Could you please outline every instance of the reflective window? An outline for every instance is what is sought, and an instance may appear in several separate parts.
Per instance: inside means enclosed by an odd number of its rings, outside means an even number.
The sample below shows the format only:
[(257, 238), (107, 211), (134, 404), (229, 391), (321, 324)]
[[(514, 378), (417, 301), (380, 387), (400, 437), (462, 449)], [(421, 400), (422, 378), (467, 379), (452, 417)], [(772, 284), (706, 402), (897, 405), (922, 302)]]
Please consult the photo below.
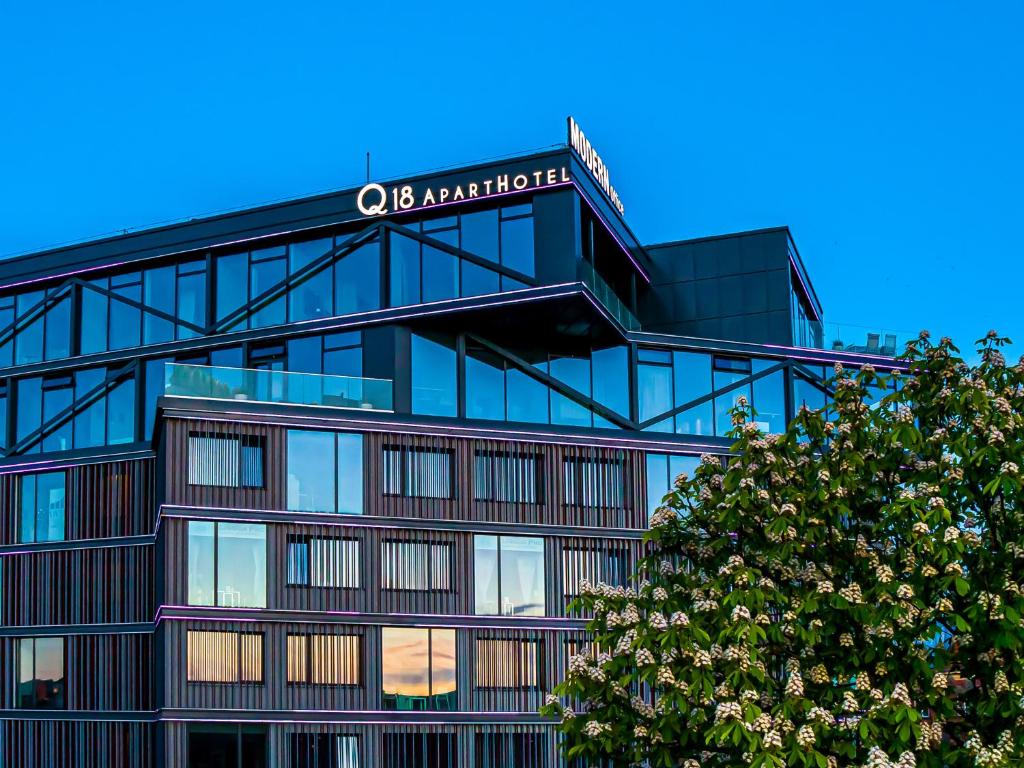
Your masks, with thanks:
[(390, 306), (405, 306), (420, 303), (420, 241), (392, 232), (389, 235), (390, 283)]
[[(335, 296), (335, 314), (340, 315), (379, 309), (381, 305), (381, 268), (380, 241), (375, 238), (342, 257), (334, 266)], [(336, 246), (341, 246), (346, 239), (338, 237), (335, 242)]]
[(55, 637), (17, 638), (17, 707), (21, 709), (66, 709), (65, 639)]
[(383, 492), (388, 495), (434, 498), (454, 498), (454, 458), (453, 451), (449, 449), (387, 447), (383, 448)]
[(263, 634), (225, 631), (187, 630), (187, 681), (192, 682), (229, 683), (263, 683)]
[[(752, 389), (750, 383), (735, 387), (724, 394), (717, 396), (714, 401), (715, 405), (716, 435), (725, 436), (733, 429), (731, 411), (739, 402), (740, 398), (745, 398), (748, 404), (752, 403)], [(751, 375), (750, 359), (730, 358), (715, 355), (713, 367), (713, 390), (718, 391), (736, 384)]]
[[(784, 371), (780, 370), (756, 380), (752, 384), (753, 403), (756, 413), (754, 419), (763, 432), (779, 434), (784, 433), (787, 423), (785, 408), (785, 380)], [(756, 359), (752, 361), (752, 373), (757, 374), (778, 364), (777, 360)]]
[(288, 633), (286, 642), (287, 656), (287, 683), (356, 686), (361, 685), (361, 657), (362, 637), (350, 634), (296, 634)]
[(475, 685), (480, 688), (525, 689), (542, 687), (542, 641), (533, 639), (477, 638), (475, 648)]
[(534, 504), (542, 500), (542, 481), (541, 456), (533, 454), (526, 455), (492, 451), (476, 451), (474, 463), (474, 496), (475, 500)]
[(629, 416), (629, 372), (628, 349), (624, 345), (593, 351), (591, 355), (592, 365), (592, 387), (594, 400), (623, 416)]
[[(142, 302), (142, 273), (134, 272), (110, 277), (110, 290), (114, 295), (109, 304), (109, 350), (124, 349), (139, 346), (141, 341), (141, 312), (137, 305)], [(118, 297), (128, 300), (122, 302)]]
[(381, 588), (390, 590), (439, 591), (450, 591), (452, 587), (452, 575), (451, 546), (447, 543), (415, 542), (387, 540), (381, 543)]
[(397, 627), (382, 627), (381, 632), (382, 648), (381, 659), (382, 704), (385, 709), (398, 710), (441, 710), (452, 711), (457, 709), (456, 660), (456, 630)]
[(189, 604), (228, 607), (266, 607), (266, 525), (191, 520), (188, 524), (188, 584)]
[(287, 502), (289, 510), (349, 514), (363, 514), (363, 448), (362, 435), (354, 433), (289, 430), (287, 434)]
[(493, 420), (505, 420), (505, 368), (503, 360), (499, 357), (482, 348), (468, 348), (465, 360), (466, 417)]
[(417, 414), (441, 416), (457, 416), (456, 381), (456, 354), (454, 349), (413, 333), (411, 340), (412, 411)]
[(341, 588), (358, 588), (361, 584), (360, 545), (357, 539), (292, 536), (288, 539), (287, 560), (287, 585)]
[(24, 543), (65, 540), (65, 509), (66, 473), (62, 471), (36, 474), (28, 474), (20, 476), (20, 514), (19, 541)]
[[(673, 373), (672, 354), (666, 351), (646, 349), (639, 349), (638, 354), (638, 410), (640, 422), (645, 422), (673, 409)], [(673, 431), (673, 423), (670, 417), (647, 428), (657, 431)]]
[(263, 487), (263, 442), (259, 436), (231, 436), (191, 432), (188, 439), (188, 483), (196, 485), (258, 488)]
[(293, 321), (308, 320), (331, 316), (333, 312), (333, 278), (329, 260), (323, 260), (324, 255), (333, 250), (333, 240), (329, 237), (297, 243), (293, 243), (288, 246), (288, 270), (290, 275), (294, 275), (307, 268), (315, 261), (322, 259), (322, 263), (293, 285), (289, 292), (288, 305), (288, 320)]
[(646, 457), (646, 485), (648, 514), (649, 518), (662, 503), (663, 498), (673, 489), (676, 477), (684, 472), (692, 479), (700, 462), (699, 456), (670, 454), (648, 453)]
[[(704, 353), (673, 351), (675, 407), (679, 407), (712, 393), (712, 379), (711, 356)], [(713, 403), (709, 400), (676, 414), (676, 433), (695, 435), (714, 435)]]
[(475, 613), (479, 615), (545, 616), (544, 568), (544, 540), (540, 538), (505, 536), (474, 535), (474, 575)]

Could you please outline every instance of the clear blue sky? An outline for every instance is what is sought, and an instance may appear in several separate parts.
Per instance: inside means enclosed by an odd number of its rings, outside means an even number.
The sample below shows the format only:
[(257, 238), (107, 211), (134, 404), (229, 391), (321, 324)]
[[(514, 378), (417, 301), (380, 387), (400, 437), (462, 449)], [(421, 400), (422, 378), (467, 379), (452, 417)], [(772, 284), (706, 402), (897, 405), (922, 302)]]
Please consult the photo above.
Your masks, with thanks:
[(610, 166), (633, 230), (646, 242), (789, 224), (830, 320), (914, 331), (923, 327), (966, 343), (994, 327), (1024, 343), (1021, 292), (1024, 275), (1020, 229), (1024, 212), (1024, 45), (1024, 4), (1017, 2), (805, 2), (551, 3), (322, 2), (26, 3), (0, 2), (0, 254), (14, 253), (121, 229), (362, 183), (365, 151), (373, 152), (374, 176), (387, 177), (564, 142), (566, 114), (575, 115)]

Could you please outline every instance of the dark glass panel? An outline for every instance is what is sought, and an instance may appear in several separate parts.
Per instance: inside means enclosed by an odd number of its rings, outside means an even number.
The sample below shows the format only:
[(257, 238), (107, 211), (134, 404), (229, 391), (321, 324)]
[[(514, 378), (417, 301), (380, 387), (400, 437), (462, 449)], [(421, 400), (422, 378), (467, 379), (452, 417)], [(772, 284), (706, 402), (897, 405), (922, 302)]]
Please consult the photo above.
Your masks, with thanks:
[[(188, 322), (203, 329), (206, 325), (206, 283), (205, 260), (188, 264), (179, 265), (179, 274), (177, 282), (177, 318), (182, 321)], [(177, 325), (177, 339), (187, 339), (197, 337), (199, 333), (188, 328)], [(202, 270), (184, 273), (185, 268)]]
[(461, 264), (461, 295), (465, 297), (470, 296), (487, 295), (499, 292), (499, 274), (494, 271), (462, 259)]
[[(590, 396), (590, 361), (584, 358), (560, 357), (552, 359), (550, 363), (550, 375), (585, 396)], [(584, 406), (552, 390), (551, 395), (551, 423), (574, 426), (592, 426), (591, 412)]]
[(533, 277), (535, 273), (534, 244), (534, 221), (532, 217), (501, 221), (501, 261), (504, 266)]
[[(673, 356), (674, 374), (674, 406), (678, 407), (712, 392), (711, 369), (711, 358), (708, 354), (689, 352), (674, 352)], [(710, 400), (677, 415), (676, 420), (676, 432), (681, 434), (702, 435), (714, 435), (713, 406)]]
[[(83, 355), (107, 350), (108, 306), (108, 298), (87, 287), (82, 287), (81, 292), (81, 333), (80, 348)], [(89, 281), (92, 284), (107, 289), (109, 281), (105, 278)]]
[(108, 395), (107, 410), (108, 419), (107, 434), (107, 444), (119, 444), (135, 442), (135, 382), (132, 378), (115, 385)]
[[(753, 381), (753, 403), (756, 411), (755, 420), (763, 431), (770, 433), (781, 433), (785, 431), (786, 422), (785, 405), (785, 381), (783, 371), (779, 371), (769, 376)], [(756, 359), (752, 361), (754, 374), (776, 365), (777, 361)]]
[[(109, 349), (122, 349), (139, 346), (141, 341), (141, 314), (139, 309), (115, 298), (111, 298), (109, 310)], [(142, 297), (141, 273), (130, 273), (111, 278), (111, 290), (117, 296), (141, 303)]]
[(381, 273), (380, 244), (379, 240), (373, 240), (345, 256), (335, 263), (334, 269), (335, 291), (335, 314), (340, 315), (379, 309), (381, 305)]
[(318, 335), (289, 339), (287, 343), (288, 371), (318, 374), (323, 373), (322, 337)]
[[(172, 266), (149, 269), (144, 274), (144, 302), (146, 306), (157, 309), (170, 316), (175, 316), (176, 306), (176, 268)], [(147, 344), (171, 341), (175, 338), (175, 327), (172, 322), (148, 313), (143, 313), (143, 343)]]
[(402, 235), (390, 233), (390, 306), (403, 306), (420, 303), (420, 242)]
[[(76, 448), (98, 447), (105, 444), (106, 434), (106, 397), (100, 397), (84, 410), (76, 414), (74, 422), (74, 444)], [(101, 368), (75, 371), (75, 398), (77, 402), (101, 384), (106, 376), (106, 369)]]
[(507, 420), (512, 421), (534, 423), (548, 423), (549, 419), (548, 402), (548, 387), (520, 370), (510, 367), (506, 374), (507, 402)]
[[(15, 341), (15, 365), (37, 362), (43, 360), (44, 323), (43, 316), (37, 312), (33, 314), (36, 318), (26, 325), (19, 324), (19, 329)], [(16, 302), (17, 314), (20, 319), (29, 315), (31, 310), (43, 299), (44, 295), (43, 291), (33, 291), (18, 295)]]
[[(40, 427), (42, 414), (42, 379), (38, 377), (17, 380), (17, 396), (16, 441), (20, 441)], [(31, 453), (40, 451), (38, 443), (29, 449)]]
[(455, 298), (459, 295), (458, 259), (451, 254), (429, 246), (424, 246), (422, 267), (423, 271), (423, 292), (422, 301), (427, 302)]
[[(283, 256), (267, 258), (273, 254), (279, 253), (279, 249), (267, 249), (263, 251), (255, 251), (251, 254), (250, 277), (250, 303), (286, 278), (286, 261)], [(267, 303), (263, 303), (253, 311), (250, 317), (250, 328), (260, 328), (284, 323), (286, 319), (286, 296), (282, 293)]]
[(499, 226), (497, 209), (461, 215), (461, 248), (477, 256), (497, 263), (499, 259)]
[(0, 299), (0, 333), (3, 333), (6, 340), (0, 346), (0, 367), (7, 367), (13, 364), (13, 342), (10, 334), (15, 318), (14, 301), (14, 297), (4, 297)]
[(47, 312), (45, 322), (45, 359), (50, 360), (60, 359), (70, 356), (71, 308), (70, 291), (65, 291), (64, 297), (59, 300)]
[(457, 416), (456, 389), (456, 354), (454, 350), (420, 336), (413, 334), (411, 351), (412, 367), (412, 412), (419, 414), (445, 416)]
[(468, 418), (503, 420), (505, 416), (505, 374), (501, 360), (480, 350), (466, 355), (466, 414)]
[(624, 346), (594, 350), (591, 357), (592, 361), (593, 395), (594, 400), (623, 416), (629, 416), (629, 374), (628, 349)]
[[(639, 363), (638, 368), (638, 414), (641, 422), (658, 416), (671, 410), (673, 406), (672, 366), (646, 363)], [(673, 422), (670, 417), (647, 428), (651, 430), (669, 432), (673, 431)]]
[[(218, 321), (226, 317), (247, 303), (249, 279), (248, 270), (248, 254), (244, 253), (219, 256), (216, 261), (216, 317)], [(234, 328), (245, 327), (245, 318), (243, 317), (222, 330), (228, 330)]]
[[(716, 436), (725, 436), (733, 429), (731, 411), (738, 403), (741, 397), (746, 399), (747, 403), (751, 402), (751, 388), (749, 384), (734, 389), (714, 399), (715, 406)], [(715, 392), (750, 376), (745, 372), (738, 372), (715, 370), (713, 380)]]
[(668, 493), (669, 487), (667, 483), (668, 473), (668, 454), (647, 453), (646, 458), (646, 475), (647, 509), (649, 519), (661, 504), (664, 496)]
[[(333, 309), (333, 283), (331, 266), (329, 262), (319, 266), (315, 272), (290, 289), (289, 294), (289, 320), (293, 321), (314, 319), (331, 316)], [(332, 250), (332, 238), (325, 238), (289, 245), (289, 274), (296, 274), (303, 268)]]
[[(42, 423), (45, 425), (72, 405), (74, 392), (69, 378), (66, 385), (53, 385), (49, 383), (44, 384), (42, 396), (43, 400), (43, 412)], [(42, 448), (43, 452), (70, 450), (73, 446), (73, 419), (70, 418), (52, 429), (43, 437)]]

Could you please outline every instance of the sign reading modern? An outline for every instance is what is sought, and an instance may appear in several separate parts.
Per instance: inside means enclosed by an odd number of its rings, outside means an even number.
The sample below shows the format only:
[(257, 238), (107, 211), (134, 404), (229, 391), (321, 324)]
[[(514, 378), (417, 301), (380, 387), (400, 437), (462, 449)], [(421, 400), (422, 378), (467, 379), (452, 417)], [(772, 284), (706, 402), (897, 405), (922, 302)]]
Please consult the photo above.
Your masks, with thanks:
[(573, 118), (569, 115), (568, 119), (569, 144), (578, 155), (620, 215), (624, 215), (624, 207), (617, 192), (611, 182), (608, 168)]
[(562, 185), (571, 182), (567, 166), (559, 166), (513, 173), (500, 173), (471, 182), (446, 186), (432, 185), (423, 186), (408, 184), (386, 187), (378, 183), (369, 183), (360, 189), (356, 201), (358, 210), (364, 215), (371, 216), (421, 209), (476, 199), (483, 199), (525, 190)]

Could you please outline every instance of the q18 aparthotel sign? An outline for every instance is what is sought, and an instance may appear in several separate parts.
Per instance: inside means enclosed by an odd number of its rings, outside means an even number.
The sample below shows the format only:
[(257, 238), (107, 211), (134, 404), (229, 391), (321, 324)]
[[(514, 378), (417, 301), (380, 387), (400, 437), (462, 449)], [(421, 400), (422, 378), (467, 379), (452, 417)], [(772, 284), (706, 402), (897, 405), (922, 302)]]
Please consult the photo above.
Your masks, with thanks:
[(568, 122), (569, 144), (579, 157), (620, 215), (624, 215), (624, 207), (617, 192), (611, 182), (608, 168), (573, 118), (569, 115)]
[(356, 204), (360, 213), (366, 216), (375, 216), (436, 207), (466, 201), (490, 198), (531, 189), (538, 189), (571, 183), (567, 166), (556, 166), (512, 172), (499, 172), (457, 184), (433, 184), (428, 181), (385, 186), (378, 183), (370, 183), (361, 188), (357, 195)]

